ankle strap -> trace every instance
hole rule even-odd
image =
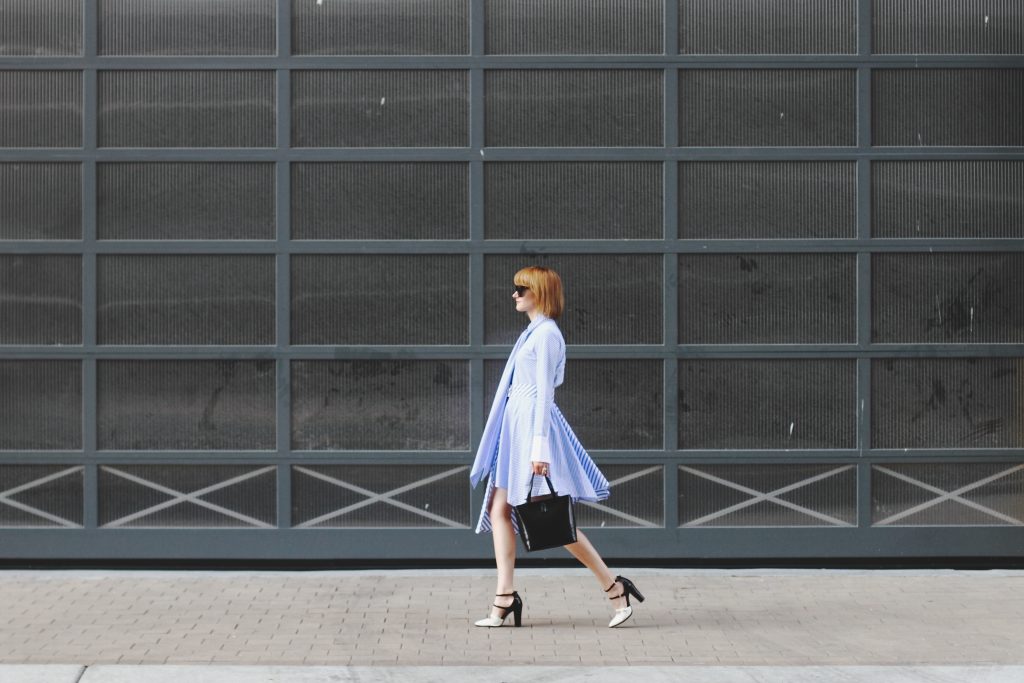
[[[618,580],[614,581],[613,582],[608,588],[604,589],[604,592],[608,592],[614,588],[615,584],[617,581]]]
[[[497,596],[514,596],[515,594],[515,592],[511,593],[501,594],[494,594]]]

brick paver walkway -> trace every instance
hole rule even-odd
[[[175,664],[198,663],[358,665],[605,664],[767,665],[1024,664],[1024,572],[911,572],[740,570],[616,570],[632,578],[647,598],[626,627],[606,629],[612,608],[586,570],[523,570],[517,572],[517,588],[525,600],[524,628],[481,629],[471,624],[486,613],[493,587],[493,571],[475,570],[308,572],[0,572],[0,664]]]

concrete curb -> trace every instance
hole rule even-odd
[[[341,667],[100,665],[87,668],[67,665],[0,665],[0,680],[5,683],[208,683],[381,683],[398,681],[412,683],[500,681],[504,683],[574,683],[641,679],[648,683],[677,683],[682,680],[704,683],[1018,683],[1024,679],[1024,666],[901,666],[707,667],[701,666],[645,667],[547,667],[533,666],[499,667],[481,666]]]

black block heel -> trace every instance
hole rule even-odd
[[[523,603],[517,592],[513,591],[512,593],[506,594],[496,594],[497,597],[503,597],[512,596],[513,600],[511,604],[507,606],[501,606],[494,604],[493,606],[499,608],[502,612],[497,623],[485,623],[494,618],[489,617],[476,623],[477,626],[502,626],[510,613],[513,615],[513,622],[515,627],[520,627],[522,622],[521,619]]]

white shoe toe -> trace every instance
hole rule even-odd
[[[607,626],[611,627],[615,627],[621,624],[631,617],[632,613],[632,606],[628,606],[624,608],[617,609],[615,614]]]
[[[475,626],[482,627],[499,627],[503,625],[504,619],[496,617],[490,616],[489,617],[479,620],[475,622]]]

